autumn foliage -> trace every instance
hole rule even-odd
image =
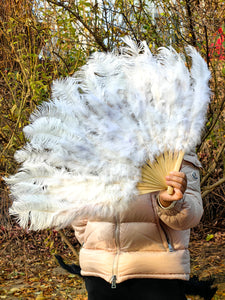
[[[17,167],[13,158],[14,152],[25,143],[22,129],[29,121],[29,116],[36,106],[49,98],[53,79],[73,74],[93,51],[104,51],[111,50],[121,42],[120,38],[125,35],[129,35],[136,40],[146,40],[153,53],[159,46],[171,44],[177,50],[183,50],[187,43],[195,46],[205,58],[212,72],[211,84],[212,94],[212,101],[208,111],[208,117],[206,123],[206,129],[202,137],[202,141],[197,150],[198,154],[203,166],[202,173],[202,191],[205,207],[205,221],[222,222],[225,211],[224,192],[224,131],[224,78],[225,74],[224,51],[224,7],[222,1],[177,1],[176,5],[167,1],[117,1],[113,4],[104,0],[101,5],[94,1],[49,1],[11,0],[4,1],[0,9],[0,40],[1,44],[0,55],[0,87],[1,91],[0,102],[0,152],[0,170],[2,177],[14,172]],[[7,213],[10,202],[7,189],[2,180],[1,185],[2,200],[1,205],[1,216],[6,224],[10,221]]]
[[[196,150],[202,165],[202,177],[201,184],[205,213],[201,223],[193,233],[201,253],[202,260],[200,265],[197,253],[192,252],[193,273],[202,274],[204,266],[208,272],[215,273],[214,265],[224,271],[221,261],[224,257],[217,252],[216,245],[224,246],[225,204],[225,157],[224,153],[225,143],[225,113],[224,109],[225,101],[225,52],[225,10],[224,1],[220,0],[205,1],[201,0],[169,1],[165,0],[137,1],[100,1],[70,0],[48,0],[44,1],[34,0],[2,0],[0,7],[0,152],[0,217],[1,221],[0,238],[2,245],[0,256],[5,258],[0,263],[2,270],[2,282],[8,282],[8,288],[5,294],[3,287],[3,297],[27,299],[52,299],[54,293],[54,299],[73,299],[87,299],[82,281],[70,277],[66,274],[53,274],[56,263],[52,257],[57,252],[66,254],[72,261],[77,258],[68,244],[69,239],[77,251],[79,247],[69,228],[65,233],[70,238],[65,242],[59,233],[50,231],[38,233],[20,231],[8,214],[8,209],[11,204],[6,186],[1,178],[15,172],[17,166],[13,158],[14,152],[25,144],[22,128],[29,122],[29,116],[36,106],[50,97],[52,81],[56,78],[70,76],[85,63],[86,59],[92,52],[111,50],[120,44],[122,36],[129,35],[136,41],[145,40],[154,53],[159,47],[171,44],[178,51],[183,51],[186,45],[190,44],[197,48],[206,61],[212,73],[210,84],[212,91],[212,100],[208,110],[205,130],[202,136],[202,141]],[[214,253],[205,251],[210,242]],[[197,241],[200,236],[204,242]],[[60,282],[60,288],[56,285]]]

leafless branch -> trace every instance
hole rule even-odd
[[[76,249],[74,247],[70,242],[65,235],[62,230],[60,230],[58,231],[62,239],[68,246],[71,250],[75,257],[79,260],[79,256]]]
[[[202,198],[203,198],[211,192],[211,191],[225,182],[225,176],[219,180],[214,184],[210,186],[206,187],[202,193]]]
[[[102,39],[97,33],[93,31],[89,25],[85,22],[84,21],[80,15],[76,12],[71,9],[63,3],[60,1],[47,0],[48,2],[57,6],[58,6],[62,7],[77,19],[88,31],[92,36],[95,40],[97,44],[101,47],[102,50],[106,52],[108,50],[106,46],[104,44]]]
[[[203,178],[201,181],[201,186],[203,186],[206,181],[215,169],[219,160],[220,157],[223,152],[223,151],[225,147],[225,141],[220,147],[218,150],[218,153],[214,161],[207,171],[207,173]]]

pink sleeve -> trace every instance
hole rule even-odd
[[[75,221],[70,225],[73,227],[73,228],[75,232],[75,235],[80,244],[82,245],[84,241],[84,236],[87,223],[87,219],[83,219]]]

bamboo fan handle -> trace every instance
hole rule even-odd
[[[179,171],[183,160],[184,154],[184,152],[183,151],[179,151],[178,157],[174,168],[174,171]],[[171,195],[173,194],[174,190],[175,189],[171,186],[168,186],[167,191],[168,194]]]

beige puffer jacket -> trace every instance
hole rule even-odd
[[[203,212],[201,195],[200,195],[199,172],[200,163],[195,155],[186,155],[182,167],[181,171],[186,173],[188,181],[187,189],[182,200],[178,201],[173,208],[166,210],[159,207],[156,199],[157,193],[153,193],[140,196],[126,212],[110,219],[84,220],[72,224],[77,238],[81,244],[80,257],[81,274],[85,276],[97,276],[102,278],[114,285],[128,279],[137,278],[157,278],[180,279],[187,280],[189,277],[190,267],[190,263],[188,247],[190,232],[190,228],[198,224]]]

